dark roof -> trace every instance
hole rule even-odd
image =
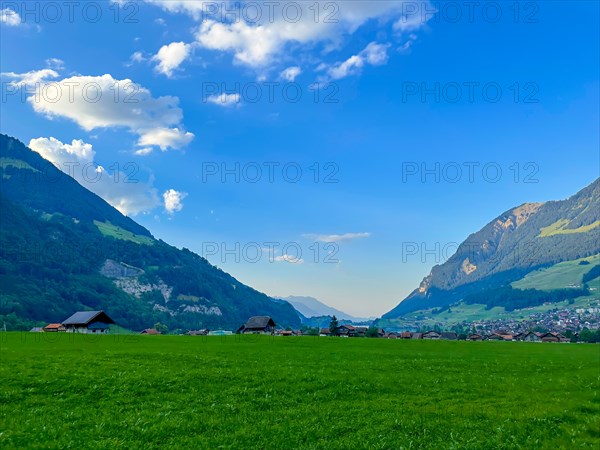
[[[431,330],[421,334],[423,335],[421,336],[436,335],[441,336],[441,333],[437,332],[433,330]]]
[[[140,334],[157,335],[161,334],[159,331],[153,328],[150,328],[142,330]]]
[[[275,323],[271,317],[267,316],[254,316],[249,319],[244,325],[244,329],[263,329],[270,325],[270,326],[275,327]]]
[[[115,322],[103,311],[81,311],[77,312],[63,322],[63,325],[87,325],[93,322],[100,322],[114,324]]]
[[[443,339],[452,340],[456,340],[458,337],[457,333],[453,332],[443,332],[442,331],[441,336]]]

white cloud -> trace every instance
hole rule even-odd
[[[225,93],[221,93],[221,94],[209,96],[206,100],[209,103],[215,104],[224,107],[231,107],[237,105],[239,105],[240,101],[240,95],[236,93],[229,94]]]
[[[60,168],[64,168],[66,162],[78,162],[84,164],[94,162],[95,152],[91,145],[81,140],[73,140],[71,144],[65,144],[53,137],[48,138],[39,138],[30,140],[29,147],[33,150],[39,153],[46,159],[52,162]]]
[[[148,155],[152,153],[153,149],[152,147],[146,147],[137,150],[133,153],[139,156],[144,156]]]
[[[136,63],[140,63],[146,61],[146,59],[140,51],[136,51],[130,56],[129,60],[131,64]]]
[[[13,80],[9,84],[13,86],[30,88],[34,88],[44,83],[46,83],[49,78],[53,79],[59,77],[59,75],[55,70],[49,69],[43,69],[41,70],[36,70],[18,74],[14,72],[3,72],[0,76]]]
[[[286,262],[296,264],[303,264],[304,260],[295,256],[284,254],[285,255],[278,256],[274,258],[274,261],[279,262]]]
[[[168,77],[172,77],[173,73],[189,56],[191,52],[191,45],[181,42],[174,42],[170,44],[162,46],[156,55],[152,57],[152,60],[158,62],[156,70]]]
[[[430,18],[437,12],[437,8],[435,8],[428,2],[414,2],[410,7],[410,14],[406,14],[401,16],[394,22],[393,27],[394,30],[402,33],[413,32],[421,28],[427,21]]]
[[[46,66],[51,69],[58,70],[63,70],[64,68],[64,61],[60,59],[56,58],[49,58],[44,62],[46,62]]]
[[[186,13],[197,19],[199,19],[203,11],[208,11],[213,10],[207,8],[214,8],[214,5],[220,4],[221,2],[198,0],[144,0],[148,3],[155,4],[172,13]]]
[[[4,24],[8,26],[19,26],[22,22],[20,15],[15,11],[9,8],[5,8],[0,11],[0,23]]]
[[[376,19],[381,26],[392,20],[396,20],[396,31],[401,30],[402,25],[401,18],[405,16],[412,30],[423,25],[428,17],[409,7],[415,2],[404,0],[359,0],[344,2],[300,2],[294,3],[301,9],[300,20],[294,20],[296,6],[290,10],[288,2],[273,2],[276,6],[268,7],[266,2],[253,2],[262,6],[262,19],[254,22],[244,21],[244,13],[236,20],[227,21],[225,14],[203,15],[202,23],[196,34],[198,44],[207,49],[232,52],[235,62],[258,68],[270,65],[284,55],[287,44],[298,44],[313,48],[313,44],[323,42],[333,49],[346,37],[371,20]],[[197,18],[202,11],[203,2],[198,2],[193,8],[184,6],[176,2],[177,6],[166,0],[152,0],[173,11],[182,11],[190,13]],[[319,4],[319,18],[315,17],[315,4]],[[226,8],[225,1],[220,7]]]
[[[194,139],[194,134],[178,128],[155,128],[142,133],[138,141],[137,145],[142,147],[149,146],[158,146],[163,151],[170,149],[168,148],[178,149],[187,145]],[[136,153],[140,155],[144,153]]]
[[[81,140],[73,140],[71,144],[63,143],[54,137],[46,138],[41,137],[30,141],[29,147],[54,164],[61,170],[71,176],[83,186],[98,195],[125,215],[134,215],[150,211],[160,204],[157,191],[150,182],[142,182],[124,172],[118,171],[110,173],[103,167],[94,162],[95,154],[92,145]]]
[[[345,61],[341,62],[335,64],[327,70],[327,72],[331,80],[336,80],[360,73],[361,69],[366,65],[378,66],[387,64],[388,58],[387,51],[391,44],[379,44],[375,42],[371,42],[357,55],[353,55]]]
[[[360,233],[356,233],[334,234],[327,235],[319,234],[306,234],[302,236],[319,242],[334,243],[352,240],[371,237],[371,233],[365,232]]]
[[[287,68],[280,73],[280,78],[289,82],[294,82],[297,77],[302,73],[302,69],[300,67],[296,66],[292,66]]]
[[[170,214],[181,211],[183,208],[183,200],[189,195],[184,192],[179,192],[173,189],[169,189],[163,193],[163,198],[165,210]]]
[[[98,128],[109,128],[122,127],[139,136],[138,145],[142,147],[156,146],[164,150],[171,148],[176,149],[188,144],[194,138],[193,134],[184,130],[182,124],[183,114],[178,105],[179,101],[177,97],[167,96],[154,98],[149,90],[128,79],[120,80],[114,79],[109,73],[102,76],[76,76],[64,79],[57,82],[36,84],[35,92],[27,99],[35,111],[51,119],[58,117],[70,119],[88,132]],[[44,71],[26,73],[28,82],[35,78],[41,79],[40,73]],[[51,71],[43,77],[57,76],[56,72]]]

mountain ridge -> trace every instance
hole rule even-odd
[[[600,177],[567,199],[540,203],[524,203],[506,211],[495,218],[478,231],[469,235],[459,246],[456,252],[443,264],[435,265],[415,290],[390,311],[381,317],[387,319],[399,317],[403,314],[426,307],[448,305],[472,294],[480,294],[487,290],[502,287],[536,269],[561,262],[594,255],[600,252],[600,212],[593,206],[600,204]]]
[[[313,297],[307,296],[289,296],[285,297],[277,297],[288,302],[289,303],[306,318],[310,318],[335,315],[338,319],[351,321],[354,322],[363,322],[375,319],[373,318],[362,318],[353,316],[326,304]]]
[[[147,328],[159,322],[173,330],[205,328],[219,328],[236,329],[252,315],[271,315],[280,326],[300,327],[300,320],[292,305],[279,302],[245,285],[186,248],[178,249],[153,236],[148,230],[114,208],[16,139],[0,133],[0,278],[0,319],[11,329],[26,329],[41,323],[61,321],[77,310],[105,309],[120,326],[135,330]]]

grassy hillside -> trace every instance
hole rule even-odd
[[[531,289],[546,290],[561,289],[581,285],[583,276],[595,265],[600,264],[600,255],[596,255],[590,257],[559,263],[550,267],[534,271],[530,273],[520,280],[511,283],[513,288],[522,289]],[[587,262],[590,264],[582,264],[582,260]]]
[[[120,227],[114,225],[109,222],[101,222],[96,220],[92,222],[98,227],[98,228],[101,233],[105,236],[111,237],[117,239],[134,242],[134,243],[146,245],[153,245],[155,241],[147,236],[143,236],[137,235],[131,232]]]
[[[597,388],[600,347],[592,344],[535,344],[515,342],[446,342],[363,339],[258,337],[94,336],[0,333],[2,358],[0,394],[2,431],[0,438],[2,448],[48,447],[65,448],[249,448],[272,449],[290,448],[333,449],[360,448],[388,449],[413,448],[509,449],[524,448],[596,448],[600,437],[600,394]]]

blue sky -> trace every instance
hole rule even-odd
[[[504,211],[525,202],[567,198],[599,176],[599,3],[590,1],[567,2],[484,2],[470,10],[464,2],[281,2],[269,18],[269,7],[260,2],[229,4],[230,16],[214,12],[226,3],[173,0],[79,2],[69,11],[68,2],[54,2],[54,10],[36,2],[1,2],[2,132],[17,137],[60,166],[77,161],[75,178],[166,241],[197,252],[246,283],[271,295],[310,295],[354,315],[379,316],[395,306],[460,242]],[[303,16],[294,21],[300,6]],[[260,9],[262,21],[253,19]]]

